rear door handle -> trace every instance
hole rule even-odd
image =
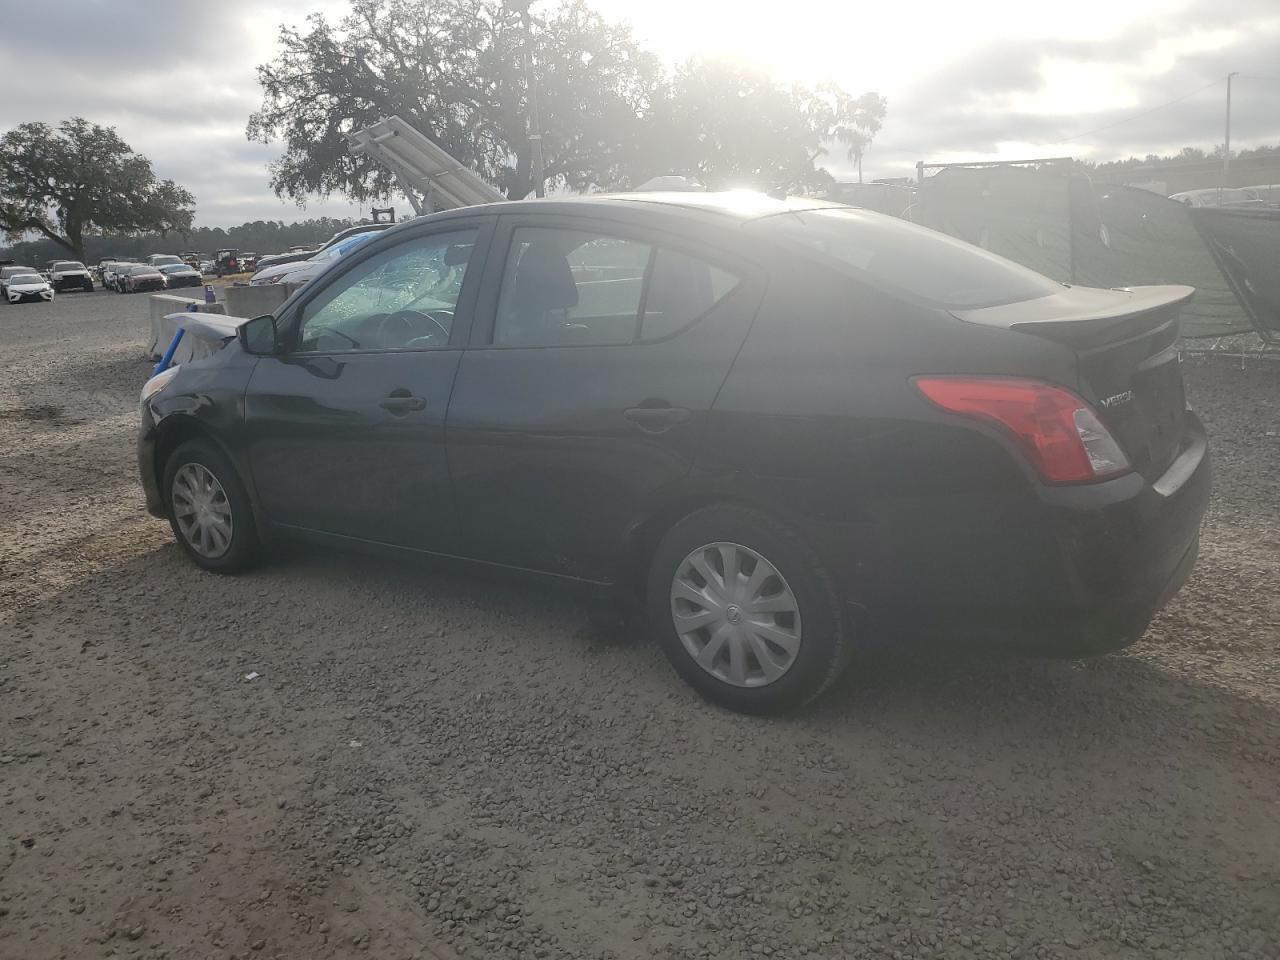
[[[404,393],[396,392],[381,401],[379,406],[395,415],[401,415],[425,409],[426,403],[424,398],[408,395]]]
[[[688,421],[691,416],[690,410],[684,408],[665,406],[642,406],[627,409],[624,413],[625,417],[646,432],[659,433],[667,430],[674,426]]]

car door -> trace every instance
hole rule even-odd
[[[349,255],[352,262],[316,282],[316,290],[288,307],[279,320],[281,353],[261,359],[252,374],[245,397],[245,422],[250,468],[258,499],[269,520],[282,525],[420,549],[449,551],[457,530],[444,443],[445,416],[463,345],[468,334],[483,257],[494,219],[473,218],[388,238]]]
[[[587,219],[510,214],[499,222],[470,347],[463,355],[448,418],[448,446],[466,555],[597,582],[615,579],[619,548],[630,525],[684,481],[693,463],[706,416],[746,334],[759,301],[762,283],[747,264],[678,237]]]

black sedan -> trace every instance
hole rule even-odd
[[[154,377],[144,388],[138,458],[150,512],[167,519],[191,560],[209,571],[242,571],[279,535],[441,557],[482,568],[508,568],[642,602],[670,662],[705,697],[739,710],[764,712],[804,703],[828,688],[859,648],[919,634],[1078,655],[1130,644],[1192,570],[1210,483],[1205,432],[1185,403],[1176,342],[1185,286],[1103,290],[1068,287],[969,245],[892,218],[840,206],[743,194],[683,193],[527,201],[450,211],[394,227],[334,264],[271,315],[244,322],[219,353]]]

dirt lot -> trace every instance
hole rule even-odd
[[[144,516],[132,458],[136,394],[145,375],[142,297],[62,294],[54,304],[0,309],[0,958],[465,957],[527,958],[1280,957],[1280,363],[1188,362],[1189,394],[1212,432],[1218,481],[1195,579],[1131,652],[1085,663],[920,655],[862,664],[817,709],[785,720],[759,721],[708,708],[679,683],[653,646],[593,628],[575,602],[523,588],[443,577],[399,563],[300,553],[240,579],[203,575],[182,559],[165,526]]]

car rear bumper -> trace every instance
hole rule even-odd
[[[895,570],[889,603],[877,605],[875,595],[850,587],[849,599],[871,610],[875,635],[885,640],[925,638],[938,641],[992,643],[1028,652],[1083,656],[1121,648],[1140,638],[1153,616],[1173,597],[1190,576],[1198,554],[1200,525],[1210,497],[1211,468],[1204,428],[1188,410],[1178,455],[1162,476],[1151,482],[1134,473],[1096,484],[1040,488],[1031,504],[989,503],[969,508],[952,500],[910,523],[910,533],[894,546],[891,567]]]

